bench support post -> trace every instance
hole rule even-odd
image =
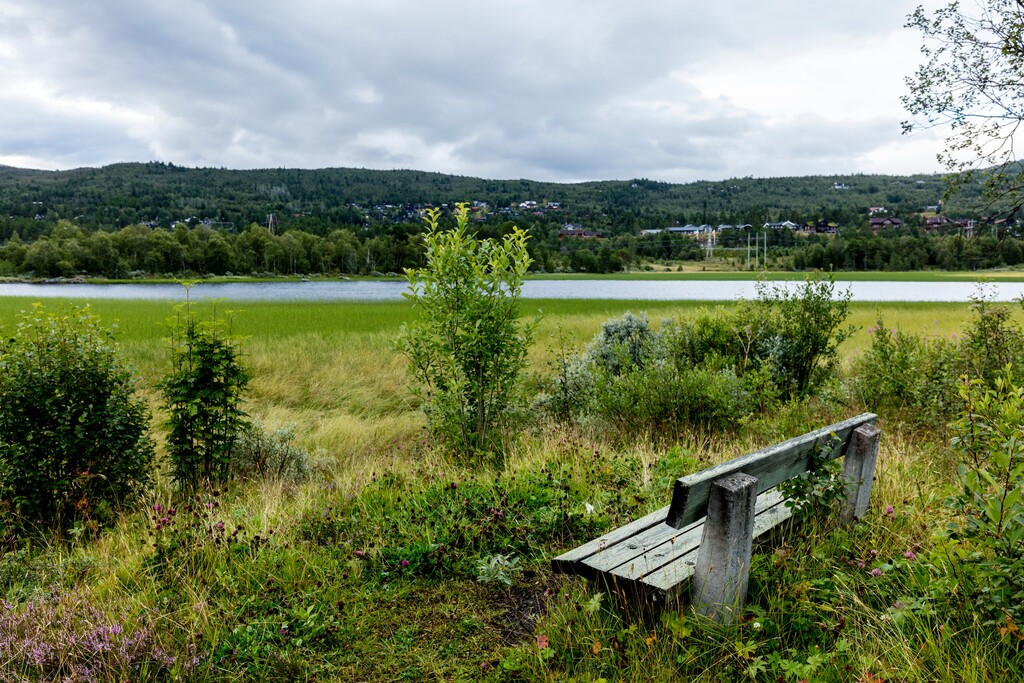
[[[757,491],[757,478],[739,472],[715,480],[710,491],[707,517],[692,579],[693,604],[696,612],[722,623],[729,623],[744,605],[747,591],[752,549],[752,539]]]
[[[848,525],[867,512],[873,480],[879,445],[881,430],[873,424],[867,424],[856,429],[851,436],[851,441],[844,460],[843,477],[846,483],[846,504],[842,517],[843,523]]]

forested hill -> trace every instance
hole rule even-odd
[[[866,221],[868,207],[885,206],[890,215],[908,217],[940,203],[945,183],[940,175],[894,176],[868,175],[733,179],[725,181],[673,184],[640,179],[567,184],[516,180],[491,180],[409,170],[382,171],[359,169],[264,169],[260,170],[194,169],[159,163],[129,163],[64,171],[41,171],[0,166],[0,241],[17,230],[23,239],[47,230],[38,224],[65,218],[86,229],[111,229],[141,222],[167,227],[191,218],[240,230],[252,223],[265,224],[271,213],[281,229],[295,228],[324,235],[337,226],[415,220],[414,208],[463,201],[486,203],[479,216],[512,221],[535,211],[557,211],[559,220],[617,234],[684,223],[757,223],[786,220],[798,221],[827,220],[850,226]],[[946,208],[948,214],[969,215],[969,196]]]

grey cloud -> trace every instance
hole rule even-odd
[[[17,133],[0,136],[0,157],[28,150],[58,166],[71,157],[92,164],[151,157],[186,165],[411,167],[486,176],[570,180],[646,176],[670,180],[757,174],[762,163],[810,169],[824,163],[852,163],[872,145],[884,145],[899,133],[874,122],[767,124],[763,118],[721,100],[707,100],[683,79],[722,54],[762,59],[774,50],[796,50],[802,41],[856,42],[900,26],[910,3],[876,0],[842,7],[794,0],[752,5],[737,0],[687,7],[655,0],[543,3],[537,0],[486,3],[446,0],[420,4],[403,0],[343,1],[141,0],[12,0],[8,11],[0,10],[0,39],[12,47],[13,63],[0,66],[0,76],[37,88],[63,106],[26,105],[17,93],[7,99],[23,116],[0,115]],[[130,113],[105,120],[68,114],[68,103],[90,101]]]

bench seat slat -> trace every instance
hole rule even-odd
[[[666,506],[565,553],[553,559],[552,565],[555,572],[569,574],[575,574],[591,578],[596,575],[583,561],[587,558],[614,546],[656,525],[663,524],[670,506]]]
[[[694,548],[687,554],[643,577],[642,582],[650,592],[657,592],[666,602],[675,599],[684,587],[684,582],[692,576],[696,560],[696,552],[698,548]],[[760,509],[755,518],[753,535],[755,539],[774,528],[792,516],[792,508],[785,506],[785,499],[773,490],[777,497],[772,504]]]
[[[683,529],[676,529],[664,523],[668,508],[665,507],[558,557],[551,561],[556,572],[583,576],[591,579],[603,576],[608,580],[621,585],[636,584],[633,589],[654,590],[660,593],[670,593],[673,583],[682,582],[692,574],[694,553],[701,543],[703,532],[703,519]],[[755,538],[791,514],[785,506],[782,494],[773,489],[758,496],[754,534]]]
[[[648,578],[669,567],[668,574],[676,575],[678,581],[688,578],[692,572],[692,562],[685,567],[680,565],[680,559],[685,558],[700,546],[703,534],[704,519],[684,530],[676,530],[678,535],[673,541],[644,551],[609,571],[621,580],[649,583]],[[773,489],[758,496],[755,508],[755,523],[753,537],[755,538],[771,528],[778,516],[774,513],[778,506],[789,512],[785,505],[785,497],[778,491]],[[664,523],[663,528],[672,529]]]

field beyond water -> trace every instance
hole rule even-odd
[[[0,566],[0,683],[35,675],[10,663],[31,661],[24,648],[57,648],[73,661],[91,637],[107,644],[92,655],[108,663],[152,661],[129,669],[145,680],[248,681],[540,680],[616,681],[1024,681],[1024,637],[976,617],[961,576],[935,568],[928,556],[958,551],[936,535],[948,519],[942,502],[953,490],[956,467],[941,430],[921,431],[884,419],[882,447],[870,514],[848,531],[812,520],[755,557],[749,611],[733,627],[715,627],[683,613],[631,617],[588,583],[551,574],[550,557],[668,503],[673,478],[867,409],[844,385],[858,357],[870,347],[875,323],[921,336],[952,339],[971,316],[969,304],[851,304],[852,337],[841,346],[840,376],[824,396],[756,417],[728,432],[700,430],[618,439],[539,421],[510,447],[503,469],[467,466],[432,449],[403,358],[389,347],[402,325],[417,315],[409,303],[215,303],[198,304],[201,314],[230,319],[252,379],[245,409],[268,429],[293,428],[295,445],[308,453],[312,472],[307,482],[268,480],[239,484],[204,496],[193,510],[200,524],[187,528],[162,519],[176,503],[165,470],[144,510],[129,513],[97,537],[39,540],[4,554]],[[527,375],[535,388],[565,354],[578,354],[608,319],[643,311],[655,322],[715,307],[701,302],[524,301],[523,316],[541,316]],[[115,324],[121,348],[154,414],[154,435],[164,432],[155,384],[168,367],[165,325],[172,306],[158,302],[93,301],[90,309],[106,324]],[[32,302],[0,298],[0,334]],[[70,304],[48,300],[46,310]]]

